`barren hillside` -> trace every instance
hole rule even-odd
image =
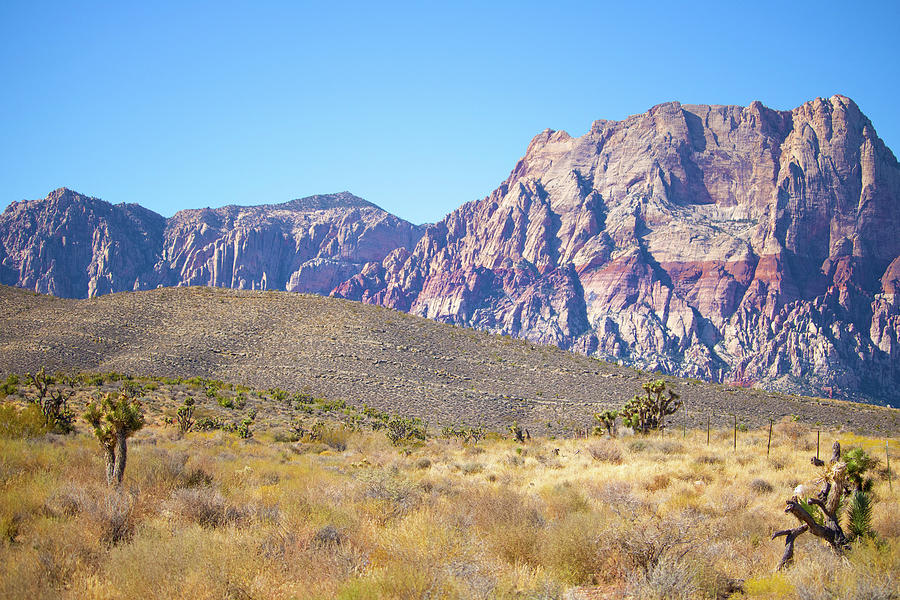
[[[51,371],[113,371],[151,375],[206,376],[262,388],[276,386],[290,390],[306,389],[315,394],[423,417],[434,425],[458,422],[479,423],[499,427],[516,419],[536,431],[561,434],[590,423],[592,414],[601,407],[616,408],[637,391],[652,375],[550,347],[444,324],[389,309],[333,298],[282,292],[258,292],[211,288],[165,288],[152,291],[114,294],[86,300],[61,299],[0,286],[0,374],[21,373],[44,366]],[[732,422],[731,412],[749,426],[760,426],[770,419],[795,414],[805,422],[893,435],[900,431],[898,410],[831,400],[798,397],[669,377],[686,401],[688,426],[701,426],[709,415],[714,425]]]

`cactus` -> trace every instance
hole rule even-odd
[[[143,427],[144,418],[140,401],[133,394],[133,390],[123,388],[119,393],[108,393],[101,402],[90,402],[83,417],[91,426],[105,453],[107,485],[120,485],[123,478],[127,457],[127,438]]]
[[[530,439],[530,435],[528,431],[519,426],[515,421],[510,425],[509,430],[513,435],[517,442],[521,443],[525,443],[526,439]]]
[[[409,418],[398,416],[393,416],[386,425],[386,435],[393,445],[398,446],[406,442],[425,441],[426,437],[426,425],[420,418]]]
[[[462,441],[465,445],[471,443],[476,446],[484,436],[485,432],[482,426],[475,427],[461,426],[456,427],[452,426],[447,426],[442,429],[442,435],[445,437],[455,437]]]
[[[245,417],[240,424],[236,429],[238,436],[242,439],[247,439],[252,438],[253,434],[250,428],[253,422],[253,419],[249,417]]]

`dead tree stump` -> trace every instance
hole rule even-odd
[[[779,531],[772,535],[772,540],[785,535],[785,551],[775,571],[780,570],[792,561],[795,541],[799,536],[808,531],[826,542],[836,553],[841,554],[848,545],[849,541],[839,524],[839,509],[842,496],[847,490],[847,465],[841,459],[841,448],[839,442],[834,442],[832,458],[826,466],[824,462],[816,458],[812,459],[813,464],[825,467],[823,475],[815,481],[822,486],[818,494],[807,499],[807,504],[817,506],[825,517],[820,525],[801,503],[803,499],[796,494],[786,502],[785,512],[793,515],[800,523],[798,527]]]

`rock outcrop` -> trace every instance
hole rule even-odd
[[[663,104],[619,122],[597,121],[582,138],[549,129],[536,136],[506,181],[484,200],[468,203],[428,229],[412,251],[397,250],[336,288],[335,295],[559,346],[651,370],[793,391],[896,403],[900,398],[900,297],[900,165],[850,98],[836,96],[810,102],[792,111],[774,111],[756,102],[747,107]]]
[[[161,286],[202,285],[243,289],[281,289],[327,294],[337,285],[358,273],[367,262],[379,261],[398,247],[414,247],[423,230],[384,211],[374,205],[348,193],[314,196],[281,204],[181,211],[168,220],[137,205],[114,205],[61,188],[42,200],[13,203],[0,217],[0,282],[62,297],[85,298],[118,291],[149,289]]]

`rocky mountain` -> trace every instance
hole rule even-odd
[[[161,286],[202,285],[243,289],[283,289],[327,294],[340,283],[358,273],[366,262],[380,261],[397,247],[413,247],[422,233],[420,228],[389,214],[374,205],[348,193],[314,196],[282,204],[179,211],[170,220],[134,204],[114,205],[61,188],[41,200],[12,203],[0,218],[0,282],[64,297],[85,298],[118,291],[149,289]]]
[[[581,138],[548,129],[536,136],[507,179],[486,198],[463,205],[433,226],[418,228],[348,193],[307,198],[284,204],[181,211],[169,220],[135,205],[113,205],[61,189],[38,201],[14,203],[0,217],[0,282],[68,297],[88,297],[115,291],[186,285],[304,291],[338,296],[543,343],[655,371],[780,390],[898,404],[900,396],[900,165],[854,102],[842,96],[813,100],[791,111],[775,111],[755,102],[748,107],[663,104],[621,121],[596,121]]]
[[[57,189],[42,200],[12,203],[0,217],[0,282],[62,297],[91,297],[108,293],[145,287],[160,253],[166,221],[163,217],[136,204],[113,205],[98,199],[86,197],[66,189]]]
[[[648,369],[718,381],[765,384],[769,388],[897,403],[900,398],[900,296],[900,165],[852,99],[836,96],[813,100],[791,111],[775,111],[755,102],[748,107],[663,104],[621,121],[596,121],[586,135],[575,138],[562,131],[547,130],[536,136],[507,179],[485,199],[464,205],[427,230],[413,250],[397,249],[380,262],[372,262],[334,291],[334,295],[399,309],[431,318],[525,338]]]

